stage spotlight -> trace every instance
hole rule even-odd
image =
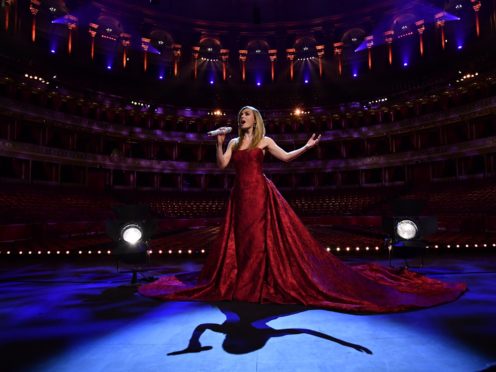
[[[155,230],[156,223],[151,218],[150,208],[145,205],[121,205],[113,208],[116,219],[106,221],[106,231],[108,235],[114,242],[114,246],[111,253],[117,257],[117,263],[119,269],[119,261],[131,265],[131,271],[133,275],[131,283],[136,283],[137,279],[137,273],[146,271],[142,265],[147,265],[149,262],[149,242]]]
[[[414,200],[396,200],[393,207],[394,213],[394,217],[383,217],[383,228],[387,235],[385,239],[385,244],[389,254],[389,260],[390,266],[393,256],[397,256],[403,258],[406,267],[408,267],[407,258],[411,258],[419,255],[421,259],[421,266],[423,266],[423,255],[427,242],[423,239],[427,236],[437,231],[437,218],[432,216],[422,216],[420,215],[424,205],[424,201]]]
[[[140,241],[143,235],[142,230],[139,225],[133,224],[128,224],[122,228],[121,233],[122,240],[132,245],[134,245],[139,241]]]
[[[417,225],[412,221],[410,220],[402,220],[397,223],[396,228],[396,234],[401,238],[405,240],[411,240],[417,235],[418,231]]]

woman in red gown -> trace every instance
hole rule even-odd
[[[165,276],[154,282],[140,287],[139,292],[145,296],[168,300],[243,301],[261,303],[296,304],[354,313],[385,313],[432,306],[455,300],[466,290],[465,284],[459,283],[452,284],[429,278],[407,270],[400,271],[374,264],[348,266],[326,251],[312,236],[273,184],[262,172],[263,157],[267,151],[280,160],[289,162],[319,143],[320,137],[313,135],[303,147],[290,152],[283,151],[271,138],[265,136],[264,123],[259,111],[247,105],[238,114],[239,137],[230,141],[224,153],[223,148],[225,134],[217,135],[217,165],[223,169],[232,161],[236,170],[235,182],[231,193],[223,226],[196,283],[189,284],[174,276]]]

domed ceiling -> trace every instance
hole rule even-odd
[[[352,27],[366,20],[374,22],[388,14],[399,13],[420,6],[426,6],[441,9],[446,5],[444,1],[414,1],[406,2],[399,0],[348,0],[344,1],[318,0],[217,0],[210,1],[200,0],[129,0],[125,1],[113,0],[96,0],[92,1],[72,0],[50,0],[45,3],[59,3],[58,9],[65,8],[71,13],[80,13],[84,10],[92,8],[92,12],[102,12],[129,19],[143,18],[154,23],[163,23],[162,27],[171,20],[207,26],[219,25],[235,27],[264,27],[285,24],[303,24],[328,22],[340,24],[344,22]]]
[[[214,0],[210,1],[200,0],[94,0],[90,1],[76,0],[43,0],[42,6],[57,10],[53,17],[70,14],[78,19],[78,25],[84,27],[91,23],[99,24],[101,30],[112,29],[117,37],[123,33],[130,35],[135,39],[143,37],[174,43],[185,45],[198,45],[205,37],[221,40],[222,47],[244,49],[250,41],[257,40],[268,41],[271,47],[294,47],[295,40],[308,36],[315,39],[319,44],[340,41],[346,42],[345,36],[357,30],[360,37],[353,36],[349,37],[360,44],[363,40],[364,35],[375,33],[380,35],[387,30],[394,29],[398,20],[406,14],[411,16],[410,27],[416,20],[424,19],[433,21],[434,14],[446,8],[446,3],[440,0],[431,1],[421,0],[406,2],[399,0],[349,0],[343,1],[319,0]],[[357,48],[355,41],[351,47]],[[285,38],[290,41],[283,42]]]
[[[213,1],[195,0],[180,1],[174,0],[153,0],[151,1],[125,1],[126,6],[139,6],[148,12],[153,10],[184,18],[215,22],[258,24],[281,22],[306,21],[331,16],[338,16],[348,13],[356,14],[377,9],[382,9],[394,7],[398,0],[383,0],[379,1],[363,0],[336,1],[324,0],[309,0],[305,1],[297,0],[217,0]],[[109,2],[105,0],[101,0],[102,5]]]

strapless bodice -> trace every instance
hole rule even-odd
[[[250,183],[256,180],[263,178],[263,163],[264,153],[261,148],[256,147],[254,148],[234,151],[232,158],[236,172],[236,182],[246,183]]]

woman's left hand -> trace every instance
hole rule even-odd
[[[317,137],[315,133],[311,135],[311,137],[307,142],[305,146],[308,148],[311,148],[315,146],[319,143],[321,137],[320,133]]]

